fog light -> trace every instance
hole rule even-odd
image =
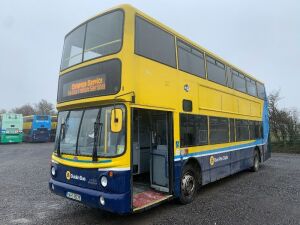
[[[103,205],[105,205],[105,201],[103,196],[100,196],[100,200],[99,198],[100,202],[100,204]]]
[[[107,177],[106,176],[102,176],[101,179],[101,185],[104,187],[106,187],[108,183]]]
[[[51,187],[54,192],[54,185],[52,183]]]
[[[51,173],[53,177],[54,176],[56,175],[56,170],[53,166],[51,169]]]

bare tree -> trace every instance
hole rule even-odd
[[[44,99],[41,100],[41,101],[36,104],[35,103],[35,108],[36,114],[43,115],[55,115],[54,105],[46,100]]]
[[[271,131],[277,141],[280,141],[280,115],[278,107],[278,103],[280,99],[280,92],[278,91],[274,91],[276,92],[272,92],[268,97],[269,101],[269,114]]]
[[[32,105],[28,104],[26,104],[20,107],[13,108],[12,111],[14,113],[23,114],[23,116],[26,116],[35,114],[35,111]]]
[[[290,109],[287,123],[287,131],[289,138],[290,143],[293,144],[299,135],[299,113],[297,109]]]
[[[3,114],[7,112],[5,109],[0,109],[0,114]]]
[[[269,113],[271,132],[277,141],[283,142],[284,146],[288,142],[292,144],[293,144],[299,135],[299,114],[297,110],[298,109],[289,109],[285,108],[283,109],[279,108],[278,103],[281,99],[280,95],[280,91],[274,91],[276,92],[272,92],[269,96]]]

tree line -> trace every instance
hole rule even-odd
[[[283,145],[290,144],[300,143],[300,130],[299,113],[296,108],[280,108],[279,103],[282,98],[280,95],[280,91],[275,91],[268,95],[269,105],[269,114],[270,126],[272,142],[281,142]]]
[[[31,104],[27,103],[19,107],[16,107],[10,110],[0,109],[0,114],[3,113],[7,113],[11,112],[12,113],[23,114],[23,116],[36,115],[56,115],[57,112],[56,111],[53,104],[44,99],[43,99],[38,102],[39,103]]]

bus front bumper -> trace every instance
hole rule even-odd
[[[106,193],[91,189],[84,188],[68,184],[62,182],[56,181],[51,178],[49,182],[49,187],[52,192],[60,196],[82,203],[86,205],[95,208],[99,208],[111,212],[121,214],[126,214],[131,213],[131,197],[130,192],[126,193],[118,194]],[[104,206],[100,202],[100,197],[104,197]]]

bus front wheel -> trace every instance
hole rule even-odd
[[[196,179],[196,173],[192,165],[188,164],[189,165],[184,166],[181,177],[181,190],[179,199],[180,203],[185,204],[187,204],[193,201],[195,197],[196,193],[198,189],[198,183]]]

